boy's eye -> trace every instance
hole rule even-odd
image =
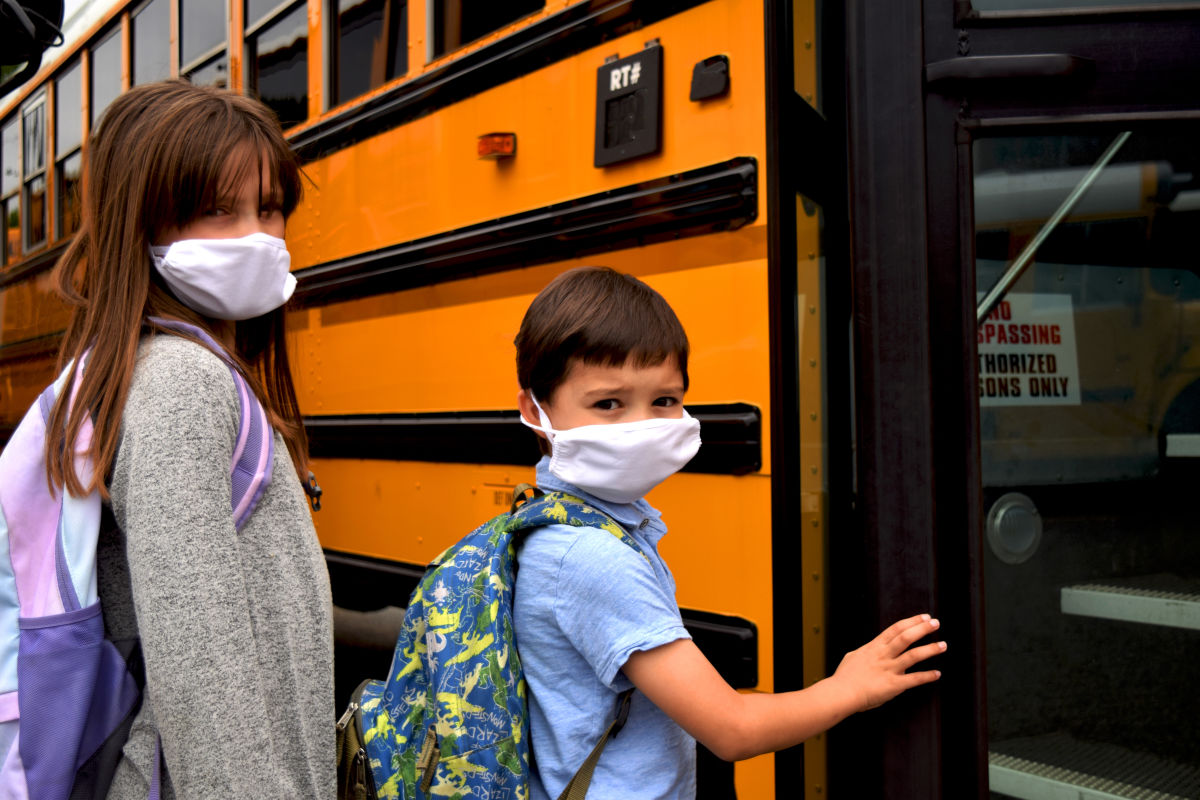
[[[619,401],[614,398],[607,398],[595,402],[592,407],[606,411],[616,410],[619,406]]]
[[[679,404],[679,399],[672,396],[663,396],[656,399],[653,403],[657,406],[666,407],[673,407]]]

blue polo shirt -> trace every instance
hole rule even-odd
[[[518,649],[528,685],[532,749],[535,763],[531,784],[531,800],[555,800],[615,717],[618,693],[633,686],[620,671],[632,652],[648,650],[688,636],[675,599],[675,582],[656,545],[667,531],[658,511],[642,499],[630,504],[608,503],[561,481],[549,472],[547,457],[537,465],[537,483],[543,491],[563,491],[579,497],[615,519],[638,543],[646,558],[603,529],[551,525],[527,534],[518,548],[518,573],[514,593],[514,623]],[[681,800],[695,797],[695,740],[642,694],[635,691],[626,727],[608,744],[597,765],[588,794],[588,800]]]

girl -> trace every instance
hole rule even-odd
[[[170,81],[135,87],[114,101],[89,144],[81,229],[57,266],[57,286],[73,308],[60,355],[60,368],[73,361],[76,398],[55,405],[47,443],[51,482],[78,496],[98,488],[107,502],[98,551],[98,583],[107,636],[115,642],[140,640],[146,680],[143,701],[116,767],[108,798],[146,798],[152,782],[162,782],[162,797],[333,797],[334,769],[331,601],[327,571],[305,500],[306,442],[288,366],[282,306],[295,286],[282,240],[286,219],[301,197],[300,169],[272,113],[257,101],[225,91]],[[214,348],[224,349],[263,407],[275,444],[273,469],[251,515],[235,526],[230,471],[240,420],[238,394],[230,368]],[[89,451],[97,474],[82,480],[67,453],[88,413],[95,424]],[[170,326],[179,321],[195,326],[189,333]]]

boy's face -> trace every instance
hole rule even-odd
[[[548,399],[537,398],[555,430],[565,430],[585,425],[638,421],[653,418],[681,418],[683,411],[684,384],[682,372],[672,356],[656,366],[636,366],[631,359],[621,366],[604,366],[572,361],[565,378]],[[518,397],[519,408],[526,419],[535,424],[540,424],[537,411],[530,399],[528,390],[520,390]]]

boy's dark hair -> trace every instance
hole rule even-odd
[[[554,392],[566,377],[574,359],[588,364],[620,366],[633,359],[636,366],[654,366],[673,356],[682,374],[685,390],[688,385],[687,363],[689,350],[687,336],[675,313],[660,294],[635,277],[604,267],[580,267],[560,274],[539,293],[527,310],[516,338],[518,380],[521,387],[530,390],[540,403],[549,402]]]

